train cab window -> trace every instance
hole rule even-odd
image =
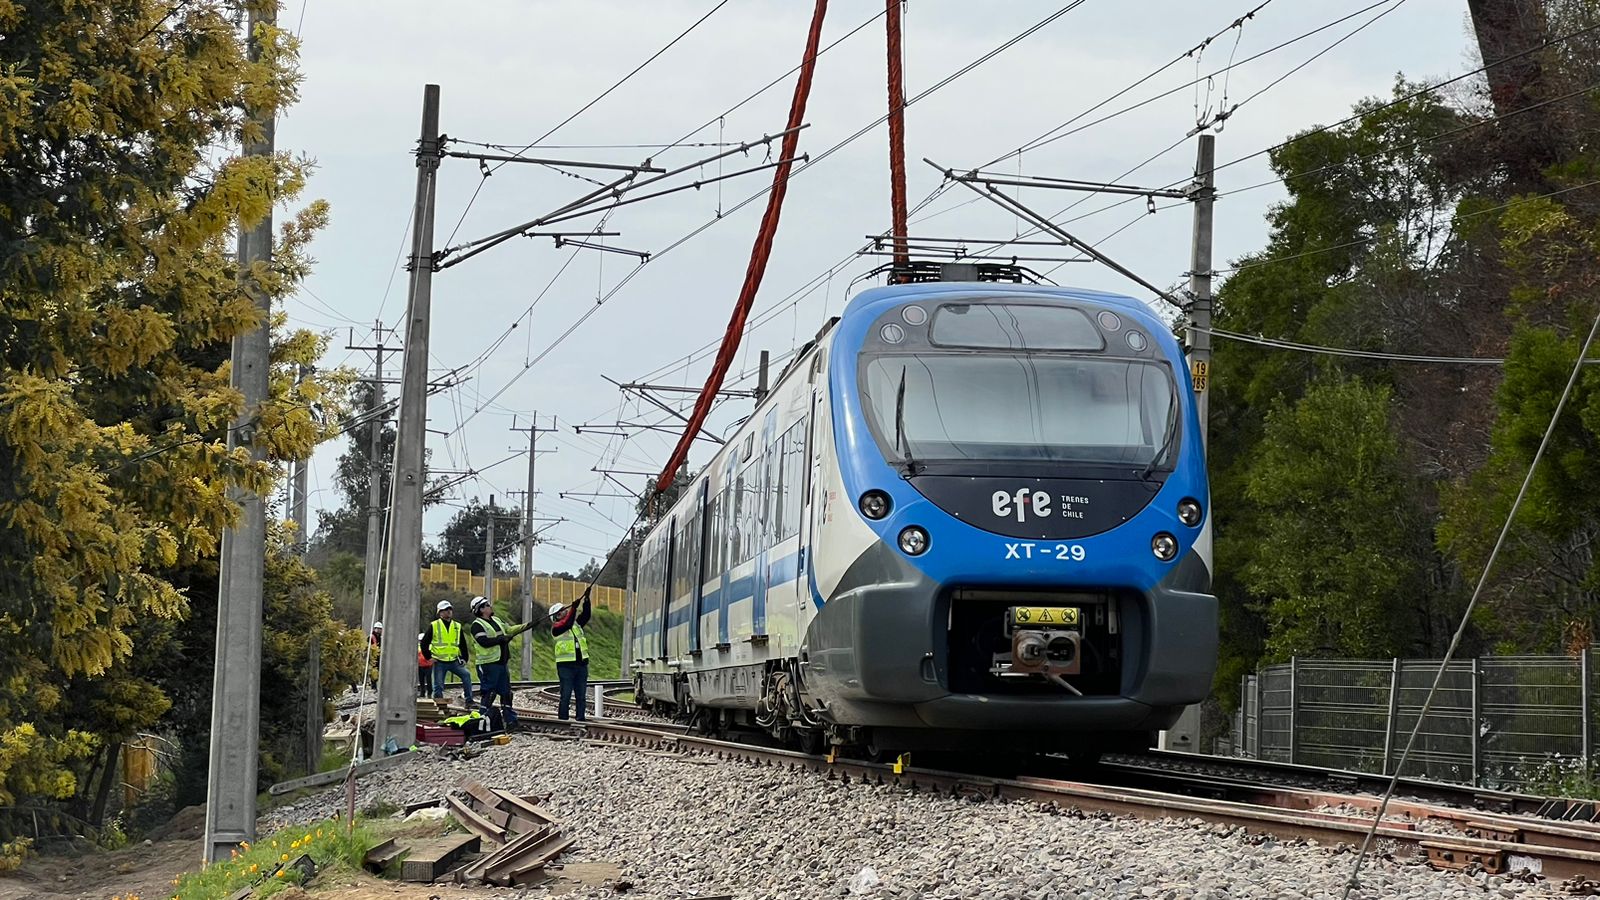
[[[875,436],[887,458],[894,460],[1068,461],[1138,466],[1170,464],[1181,422],[1174,378],[1167,367],[1157,362],[1004,350],[873,356],[863,363],[862,382]]]
[[[935,346],[986,349],[993,348],[1070,351],[1100,351],[1105,345],[1100,333],[1086,313],[1070,307],[1013,303],[945,303],[936,310],[930,330],[930,340]]]

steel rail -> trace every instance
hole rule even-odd
[[[593,720],[580,727],[536,713],[524,716],[522,726],[534,732],[576,734],[592,740],[822,774],[846,782],[894,786],[946,796],[1033,802],[1049,806],[1149,818],[1191,818],[1214,824],[1334,845],[1357,843],[1371,826],[1371,816],[1298,807],[1345,804],[1357,809],[1374,809],[1374,797],[1322,794],[1256,785],[1254,802],[1190,796],[1163,791],[1032,776],[994,777],[822,756],[683,733],[684,726]],[[1418,829],[1416,821],[1385,820],[1377,829],[1377,836],[1446,870],[1479,867],[1492,874],[1524,869],[1552,880],[1600,875],[1600,829],[1509,815],[1407,802],[1391,806],[1391,812],[1456,827],[1460,833],[1437,833]]]

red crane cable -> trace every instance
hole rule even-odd
[[[774,170],[773,187],[754,244],[743,284],[716,359],[683,433],[657,480],[652,499],[672,484],[673,477],[686,459],[691,445],[701,429],[740,344],[747,319],[770,257],[799,137],[798,127],[802,124],[815,68],[827,0],[816,0],[802,64],[792,101],[787,127],[790,132],[783,138],[778,166]]]
[[[889,148],[894,258],[895,267],[905,267],[909,262],[907,239],[907,200],[905,158],[905,139],[902,34],[901,0],[886,0]]]

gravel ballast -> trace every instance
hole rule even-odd
[[[740,898],[1011,898],[1033,900],[1096,898],[1280,898],[1339,898],[1355,854],[1297,841],[1278,841],[1192,820],[1149,820],[1046,810],[1032,803],[974,802],[912,793],[901,788],[839,783],[816,773],[787,771],[741,763],[663,756],[611,745],[520,735],[472,760],[454,760],[434,749],[420,751],[413,762],[360,779],[358,808],[380,801],[400,806],[440,796],[467,775],[496,788],[542,797],[578,843],[563,861],[614,863],[621,868],[629,899],[664,900],[731,894]],[[1376,859],[1363,870],[1361,898],[1567,897],[1558,884],[1435,871],[1427,866]],[[272,812],[262,819],[263,831],[329,817],[343,807],[342,789],[336,787]],[[615,896],[609,889],[564,895],[595,898]]]

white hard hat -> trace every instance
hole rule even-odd
[[[471,603],[471,609],[475,612],[482,606],[492,606],[491,602],[484,596],[476,596]]]
[[[383,623],[380,621],[378,621],[373,623],[373,630],[383,630]]]
[[[559,614],[565,607],[562,603],[556,602],[551,605],[548,614],[552,619]]]
[[[448,610],[452,610],[453,607],[449,600],[440,600],[436,606],[436,611],[441,612]]]

